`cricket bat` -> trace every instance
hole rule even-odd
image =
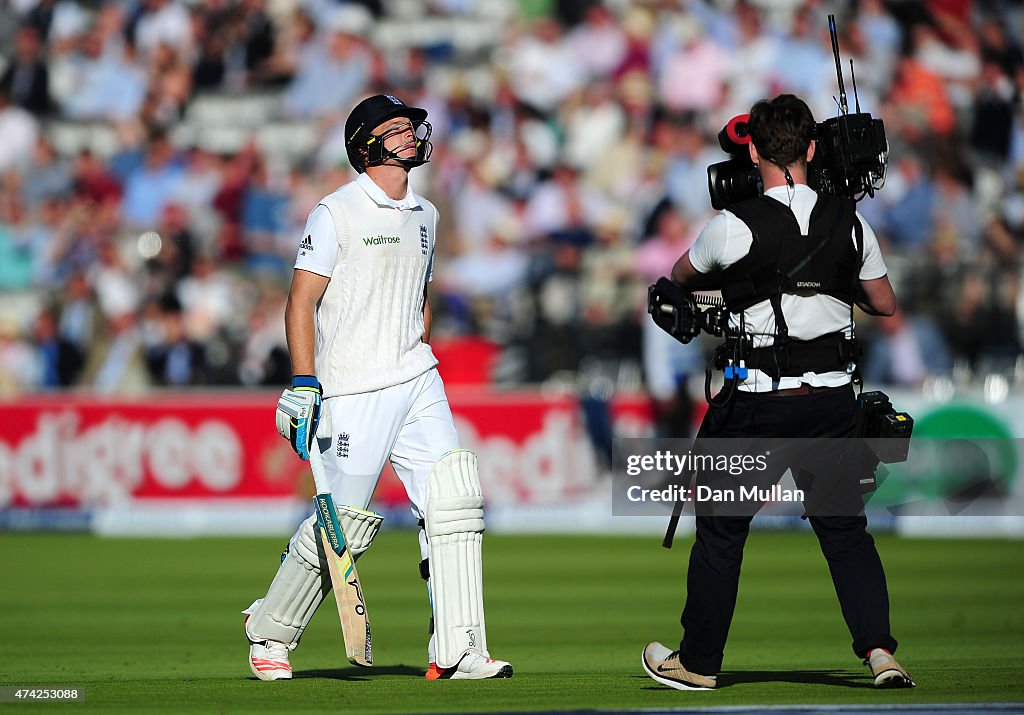
[[[314,500],[321,540],[323,545],[340,619],[347,658],[352,664],[369,667],[373,662],[370,624],[361,585],[354,561],[346,545],[345,536],[339,522],[332,494],[328,485],[321,457],[318,440],[314,437],[310,451],[310,461],[316,492]]]

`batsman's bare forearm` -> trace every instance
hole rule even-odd
[[[315,323],[316,307],[330,279],[308,271],[295,269],[285,311],[285,322],[286,336],[292,367],[293,375],[315,375],[316,330]]]
[[[286,309],[285,318],[286,335],[293,373],[297,375],[315,375],[315,329],[313,325],[313,311],[289,297]]]

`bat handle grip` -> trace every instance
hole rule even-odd
[[[310,446],[310,466],[312,471],[316,493],[319,494],[330,493],[330,491],[319,445],[319,440],[315,435]]]
[[[347,547],[344,532],[337,517],[333,496],[328,483],[317,438],[314,438],[310,448],[310,465],[313,473],[316,495],[313,500],[319,524],[323,528],[326,539],[325,548],[329,547],[340,556]]]

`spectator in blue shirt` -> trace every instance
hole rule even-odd
[[[149,144],[142,167],[132,172],[127,178],[122,206],[123,216],[126,221],[138,227],[150,227],[155,225],[159,219],[169,198],[177,191],[184,175],[183,167],[175,160],[173,150],[165,136],[157,135]]]

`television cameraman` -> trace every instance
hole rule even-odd
[[[815,121],[806,103],[792,94],[757,102],[749,112],[749,154],[763,182],[763,196],[732,204],[709,221],[692,247],[675,262],[671,278],[685,290],[721,289],[732,320],[749,342],[744,364],[750,369],[727,402],[712,401],[698,435],[708,438],[824,438],[853,436],[859,413],[851,379],[856,355],[851,342],[853,304],[872,315],[892,315],[896,304],[875,234],[857,212],[852,199],[815,193],[807,184],[808,165],[815,153]],[[679,690],[715,688],[735,607],[744,545],[754,513],[722,515],[696,505],[696,532],[687,575],[687,597],[681,620],[684,632],[678,651],[654,642],[644,648],[643,667],[654,680]],[[859,489],[856,502],[839,513],[818,514],[806,499],[804,505],[827,562],[857,656],[871,667],[876,687],[913,687],[913,680],[892,656],[898,644],[890,633],[888,592],[882,563],[868,531]]]

